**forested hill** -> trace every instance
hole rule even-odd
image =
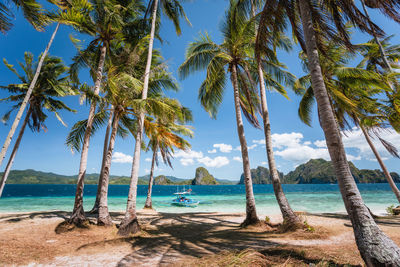
[[[284,179],[286,183],[304,184],[308,184],[312,183],[316,184],[325,183],[336,183],[336,179],[333,167],[330,161],[327,161],[323,159],[312,159],[306,163],[298,166],[295,170],[290,172],[286,175]],[[380,170],[359,169],[351,162],[349,162],[350,168],[353,175],[357,183],[385,183],[387,182],[382,171]],[[395,182],[400,182],[400,176],[396,173],[392,171],[391,175]]]
[[[77,180],[77,175],[71,176],[62,175],[49,172],[43,172],[30,169],[25,170],[15,170],[11,171],[8,179],[6,184],[75,184]],[[110,184],[129,184],[130,177],[122,176],[116,176],[110,175]],[[85,174],[85,184],[97,184],[99,176],[99,174]],[[146,177],[139,177],[139,184],[146,184]]]
[[[30,169],[25,170],[15,170],[11,171],[6,184],[75,184],[77,180],[77,175],[69,176],[57,174],[49,172],[43,172]],[[155,184],[159,184],[162,185],[166,184],[170,185],[174,184],[192,184],[192,179],[185,179],[179,178],[172,176],[163,176],[161,177],[166,178],[161,181],[159,176]],[[130,177],[126,176],[120,176],[110,175],[110,184],[119,185],[128,185],[130,181]],[[99,174],[86,174],[85,179],[85,184],[97,184],[99,176]],[[139,177],[138,185],[148,185],[149,175]],[[234,184],[234,182],[227,180],[221,180],[217,179],[218,184]],[[1,172],[0,175],[4,175]]]
[[[332,164],[331,162],[323,159],[312,159],[304,164],[299,165],[294,171],[292,171],[285,175],[279,173],[282,183],[291,184],[332,184],[337,182]],[[380,170],[359,169],[351,162],[349,162],[351,171],[357,183],[386,183],[386,179],[382,171]],[[251,171],[254,184],[271,184],[270,174],[268,169],[260,166],[256,169],[252,169]],[[400,177],[397,173],[393,172],[391,174],[395,182],[400,183]],[[239,183],[243,184],[243,174]]]

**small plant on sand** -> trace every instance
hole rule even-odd
[[[265,221],[268,225],[270,223],[270,219],[267,215],[265,218]]]
[[[393,208],[394,210],[394,205],[392,205],[386,208],[386,212],[390,215],[395,215],[394,211]]]
[[[310,232],[315,232],[315,228],[313,226],[309,225],[307,221],[305,219],[304,221],[304,227],[305,231]]]

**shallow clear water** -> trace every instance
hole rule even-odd
[[[245,212],[245,190],[243,185],[219,185],[217,186],[191,186],[192,190],[196,193],[192,197],[205,203],[195,207],[175,207],[168,204],[173,198],[172,194],[177,190],[177,186],[153,186],[153,205],[156,210],[162,212]],[[3,196],[0,200],[0,212],[17,212],[59,210],[71,210],[74,202],[75,185],[6,185]],[[345,212],[344,206],[337,185],[323,184],[315,184],[311,185],[283,185],[284,189],[292,207],[297,211],[318,212]],[[359,184],[358,186],[365,202],[374,213],[383,214],[388,206],[398,203],[388,184]],[[279,210],[273,192],[272,185],[254,185],[254,190],[258,214],[278,214]],[[109,211],[124,211],[129,187],[125,185],[111,185],[109,189]],[[85,185],[84,209],[89,211],[94,203],[97,185]],[[144,205],[148,186],[138,186],[138,194],[137,205],[140,210]]]

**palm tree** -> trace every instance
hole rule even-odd
[[[27,21],[37,30],[41,30],[43,25],[43,21],[42,6],[34,0],[14,0],[10,2],[12,2],[17,8],[21,8],[24,16]],[[1,2],[0,5],[0,31],[4,34],[11,29],[13,25],[11,21],[14,15],[7,5],[7,3]]]
[[[238,134],[241,146],[246,193],[246,218],[242,225],[254,224],[259,221],[257,216],[248,153],[247,143],[245,137],[244,129],[241,111],[252,125],[259,127],[256,116],[258,99],[253,84],[249,81],[251,74],[248,70],[254,69],[251,55],[247,52],[253,50],[254,28],[254,20],[247,20],[240,14],[237,1],[231,1],[221,31],[224,37],[223,43],[219,45],[213,42],[207,34],[203,35],[197,40],[190,44],[186,52],[186,58],[183,64],[179,68],[180,77],[184,79],[190,74],[203,69],[207,69],[207,75],[199,90],[199,99],[202,105],[211,117],[215,118],[219,105],[222,101],[224,92],[226,85],[227,74],[230,73],[231,82],[233,87],[235,110]]]
[[[40,59],[30,85],[23,100],[9,132],[4,143],[0,153],[0,167],[5,157],[10,144],[27,105],[38,78],[40,74],[43,62],[51,46],[60,25],[60,22],[58,22],[48,43]],[[47,24],[52,20],[51,16],[46,16],[41,13],[41,6],[33,0],[14,1],[15,5],[23,7],[25,17],[38,29]],[[70,2],[63,0],[50,1],[56,4],[62,12],[68,10],[70,17],[79,18],[80,14],[78,10],[81,8],[81,2],[72,0],[70,4]],[[0,2],[0,31],[4,22],[7,30],[7,17],[3,17],[2,11],[8,14],[7,8]],[[71,3],[73,4],[75,8],[70,8],[72,7]]]
[[[345,47],[332,43],[328,42],[326,55],[320,55],[321,68],[332,106],[334,112],[339,125],[342,130],[351,129],[351,123],[347,120],[346,116],[350,118],[362,131],[366,140],[379,163],[386,178],[400,203],[400,192],[394,182],[390,174],[371,139],[369,129],[374,132],[382,143],[392,155],[398,157],[397,151],[394,146],[380,137],[377,132],[377,129],[386,128],[382,120],[384,116],[380,115],[380,105],[374,97],[388,90],[391,90],[389,84],[385,82],[386,78],[375,72],[358,68],[346,67],[350,60],[354,58],[354,54],[350,53]],[[300,89],[304,89],[304,94],[299,106],[299,115],[303,122],[310,126],[312,105],[315,100],[312,87],[310,84],[310,76],[309,74],[299,79],[297,83]],[[306,62],[308,60],[303,53],[300,57]]]
[[[89,44],[87,48],[83,51],[79,51],[81,57],[77,58],[78,66],[86,65],[84,54],[91,53],[99,48],[100,54],[95,75],[95,83],[93,93],[95,97],[99,95],[101,83],[103,78],[103,70],[106,59],[107,50],[109,50],[111,42],[123,38],[124,27],[130,27],[130,21],[138,17],[142,9],[141,3],[136,1],[128,3],[116,0],[94,0],[89,2],[84,0],[86,7],[82,12],[82,17],[78,19],[67,12],[59,13],[59,20],[65,23],[71,24],[77,31],[93,36],[94,38]],[[83,208],[83,197],[84,179],[86,171],[89,144],[96,107],[96,100],[93,100],[90,107],[85,134],[83,140],[80,164],[77,182],[77,187],[76,191],[74,208],[71,216],[69,222],[78,225],[84,223],[86,219]]]
[[[162,8],[165,14],[174,24],[177,34],[181,34],[180,23],[180,18],[183,17],[188,21],[179,0],[150,0],[149,3],[147,12],[151,10],[152,18],[148,50],[147,60],[144,74],[144,78],[142,96],[142,101],[147,99],[149,84],[149,77],[150,77],[153,54],[153,46],[156,29],[157,14],[160,8]],[[119,234],[124,235],[137,231],[138,227],[137,228],[136,207],[136,194],[139,170],[141,146],[143,137],[144,118],[145,116],[144,112],[141,112],[139,117],[138,130],[135,138],[136,140],[132,166],[130,186],[128,195],[127,206],[125,216],[119,227]]]
[[[280,48],[288,51],[291,47],[290,43],[284,35],[279,32],[272,34],[269,32],[263,32],[263,34],[259,34],[256,38],[266,40],[262,46],[259,44],[256,52],[257,70],[260,87],[261,110],[262,114],[265,138],[266,146],[266,150],[268,161],[270,174],[273,185],[275,195],[283,217],[283,222],[285,229],[290,229],[292,230],[304,226],[300,219],[293,211],[283,191],[275,161],[272,143],[271,128],[268,108],[266,94],[266,85],[271,89],[275,88],[279,92],[283,93],[287,97],[286,92],[279,82],[284,82],[292,87],[294,78],[291,74],[286,72],[281,69],[282,64],[278,60],[276,54],[276,48]],[[250,3],[251,7],[252,18],[257,18],[256,13],[257,7],[261,6],[263,1],[256,0],[246,1],[241,0],[246,8]],[[256,33],[258,27],[256,25]]]
[[[68,69],[63,63],[61,59],[56,57],[47,56],[44,60],[41,74],[38,79],[29,101],[29,107],[10,157],[3,175],[0,186],[0,197],[6,182],[14,160],[27,124],[29,123],[31,130],[35,131],[39,131],[46,128],[44,124],[47,116],[44,110],[54,113],[57,119],[65,126],[58,112],[60,110],[74,111],[56,98],[71,95],[75,95],[77,92],[69,84],[68,76],[65,75]],[[22,84],[11,84],[7,86],[0,86],[0,88],[8,90],[12,95],[2,100],[17,102],[3,117],[3,121],[7,121],[11,113],[20,106],[25,96],[32,78],[34,77],[34,73],[37,63],[33,63],[33,54],[26,52],[24,57],[25,63],[21,65],[24,71],[24,75],[20,75],[15,68],[4,59],[5,64],[20,80]]]
[[[308,58],[308,68],[311,75],[311,82],[318,108],[321,126],[324,132],[328,148],[344,203],[353,227],[355,238],[361,255],[367,266],[386,265],[400,265],[400,250],[396,244],[379,229],[364,203],[350,170],[339,130],[330,102],[320,65],[319,52],[325,50],[321,40],[331,39],[351,46],[350,40],[345,30],[344,22],[348,18],[360,29],[369,33],[373,31],[381,35],[382,31],[379,27],[369,21],[359,10],[353,1],[345,0],[333,1],[321,1],[317,4],[310,0],[274,0],[266,2],[263,11],[269,16],[268,20],[274,19],[281,26],[287,17],[292,27],[292,31]],[[261,31],[265,30],[263,20],[260,27]],[[327,19],[333,23],[327,23]]]
[[[192,137],[193,135],[192,131],[186,126],[169,122],[164,123],[159,120],[158,121],[145,123],[145,130],[146,134],[149,138],[147,149],[151,149],[153,153],[152,157],[149,181],[147,196],[144,208],[152,209],[152,201],[151,197],[152,193],[152,188],[154,181],[154,168],[156,164],[158,167],[158,152],[160,152],[162,158],[164,163],[169,165],[172,169],[171,157],[172,158],[174,151],[174,147],[180,150],[186,150],[191,147],[189,143],[179,135],[182,135]],[[191,115],[189,111],[185,116],[185,122],[191,119]]]
[[[357,45],[357,47],[363,57],[362,61],[358,64],[358,68],[362,68],[382,74],[392,81],[390,84],[392,90],[386,92],[385,108],[381,110],[385,113],[389,123],[398,132],[400,132],[400,106],[397,100],[400,94],[398,78],[398,71],[400,67],[398,63],[400,59],[400,45],[391,45],[390,40],[392,35],[381,40],[379,45],[375,39],[365,43]],[[385,61],[389,63],[390,69],[387,69]],[[385,57],[383,57],[381,51],[385,52]]]

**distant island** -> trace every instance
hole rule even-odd
[[[307,163],[299,165],[294,171],[292,171],[285,175],[282,173],[278,173],[283,184],[333,184],[337,182],[333,167],[330,161],[327,161],[323,159],[310,159]],[[382,171],[380,170],[359,169],[351,162],[349,162],[350,168],[354,178],[357,183],[385,183],[387,182]],[[252,178],[254,184],[271,184],[271,180],[268,168],[265,168],[260,166],[251,170]],[[391,172],[391,176],[396,183],[400,183],[400,175],[394,172]],[[238,184],[243,184],[244,177],[243,173]]]
[[[332,184],[337,182],[331,162],[323,159],[311,159],[306,163],[300,165],[294,170],[285,175],[281,172],[278,173],[283,184]],[[43,172],[30,169],[26,170],[12,170],[8,179],[7,184],[75,184],[77,179],[77,175],[71,176],[62,175],[49,172]],[[158,175],[154,180],[154,185],[224,185],[243,184],[244,178],[242,173],[239,182],[223,179],[218,179],[211,175],[207,169],[203,167],[198,167],[195,172],[195,177],[191,179],[185,179],[172,176]],[[357,183],[387,183],[382,171],[378,170],[358,169],[351,161],[349,163],[352,173]],[[270,174],[268,168],[260,166],[251,170],[253,184],[271,184]],[[110,185],[129,185],[130,177],[110,175]],[[85,184],[97,184],[99,176],[99,174],[86,174],[85,179]],[[138,185],[147,185],[149,180],[149,175],[139,177]],[[400,183],[400,175],[392,171],[391,175],[395,182]]]
[[[11,171],[6,184],[75,184],[77,180],[77,175],[70,176],[57,174],[50,172],[45,172],[29,169],[25,170],[15,170]],[[160,175],[154,178],[154,185],[222,185],[237,184],[237,182],[223,179],[217,179],[208,172],[208,170],[203,167],[196,168],[195,177],[192,179],[185,179],[169,176]],[[130,181],[130,177],[126,176],[120,176],[110,175],[110,185],[128,185]],[[99,174],[85,174],[85,184],[97,184],[99,178]],[[148,185],[149,175],[139,177],[138,183],[140,185]],[[1,172],[0,175],[4,175]]]

